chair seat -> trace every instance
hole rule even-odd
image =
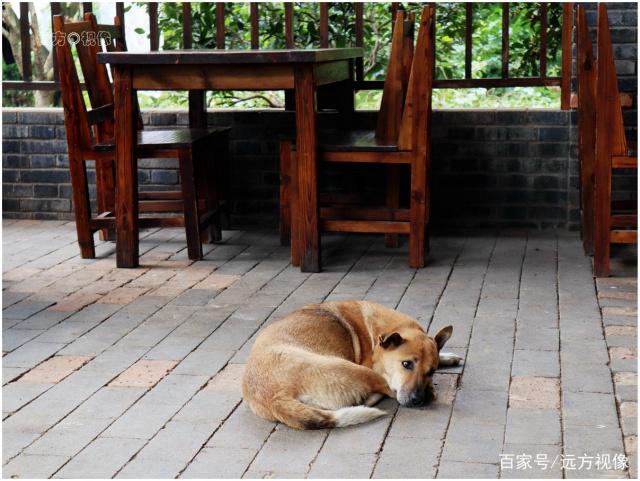
[[[139,149],[177,149],[190,148],[194,143],[225,132],[229,131],[230,127],[213,127],[211,128],[190,128],[163,130],[142,130],[137,132],[137,145]],[[98,151],[111,151],[115,149],[115,145],[111,143],[103,143],[94,145],[94,149]]]
[[[320,151],[347,152],[394,152],[399,151],[398,146],[392,143],[382,142],[376,139],[374,130],[363,130],[342,132],[333,131],[320,131],[318,137],[318,146]],[[295,144],[293,144],[291,149],[296,150]]]

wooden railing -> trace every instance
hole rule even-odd
[[[464,79],[438,79],[434,81],[434,88],[485,88],[531,86],[561,86],[561,109],[569,109],[570,103],[572,49],[573,3],[563,3],[563,14],[561,47],[562,53],[561,76],[547,76],[547,57],[548,3],[541,3],[540,10],[541,33],[540,42],[539,75],[534,77],[511,77],[509,70],[509,3],[502,3],[501,78],[472,78],[472,33],[473,3],[465,3],[465,36]],[[30,52],[31,46],[28,3],[20,2],[20,27],[23,81],[3,81],[3,89],[36,90],[59,90],[57,71],[54,61],[54,77],[56,81],[32,81],[32,69]],[[383,81],[365,80],[363,58],[356,61],[354,89],[359,90],[373,90],[382,89]],[[158,50],[160,34],[158,26],[158,2],[149,2],[149,34],[151,50]],[[319,44],[321,48],[329,48],[329,3],[323,1],[319,7],[320,13]],[[294,5],[290,2],[284,2],[285,16],[284,29],[285,47],[295,48],[293,23],[294,19]],[[252,49],[259,49],[259,3],[250,3],[250,44]],[[183,1],[183,44],[185,48],[192,48],[192,26],[191,3]],[[364,47],[364,3],[355,3],[355,46]],[[219,1],[216,5],[216,48],[225,48],[224,3]],[[123,2],[116,2],[116,13],[125,23],[125,10]],[[51,2],[51,16],[60,13],[62,5],[58,2]],[[390,8],[393,21],[397,11],[402,5],[398,2],[392,2]],[[82,12],[92,12],[92,2],[82,2]]]

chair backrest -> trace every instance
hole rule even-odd
[[[392,37],[391,51],[389,58],[380,109],[378,115],[376,133],[376,139],[382,142],[396,142],[398,137],[411,66],[413,55],[413,28],[414,14],[410,13],[405,16],[404,10],[397,10]]]
[[[403,111],[398,140],[398,147],[403,150],[414,150],[426,155],[430,147],[430,140],[433,77],[434,73],[435,35],[434,23],[435,15],[435,6],[428,5],[423,8],[420,20],[417,40],[411,68],[408,88]]]
[[[595,98],[596,78],[596,65],[593,54],[593,50],[584,5],[577,6],[576,27],[577,53],[576,63],[577,67],[578,113],[579,156],[583,166],[590,166],[594,163],[595,149],[595,126],[596,116]]]
[[[599,2],[598,9],[596,86],[596,109],[597,127],[596,136],[604,134],[607,138],[608,149],[611,155],[627,156],[628,151],[617,79],[606,5]]]
[[[124,34],[119,17],[115,17],[114,25],[98,24],[94,14],[89,12],[84,15],[84,20],[76,22],[65,22],[63,16],[59,15],[54,16],[54,29],[56,36],[56,53],[61,74],[60,78],[65,116],[69,118],[71,125],[67,126],[67,133],[71,129],[71,135],[77,138],[83,149],[89,150],[94,142],[105,143],[112,141],[114,132],[113,89],[106,65],[98,63],[97,54],[102,51],[126,51]],[[80,89],[80,83],[72,52],[74,47],[82,70],[90,106],[89,110]]]

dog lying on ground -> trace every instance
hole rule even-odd
[[[454,354],[439,352],[452,334],[452,325],[441,329],[433,338],[429,337],[417,321],[408,316],[381,305],[365,301],[344,301],[309,305],[298,310],[266,327],[257,338],[248,359],[242,385],[244,399],[255,414],[268,420],[281,422],[296,429],[317,429],[346,426],[366,422],[387,414],[382,410],[372,407],[385,396],[396,398],[402,406],[417,406],[434,399],[432,377],[438,366],[459,364],[462,359]]]

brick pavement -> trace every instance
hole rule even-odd
[[[386,249],[379,238],[364,236],[327,236],[324,240],[325,271],[306,275],[289,264],[287,248],[279,247],[275,233],[258,231],[225,231],[223,244],[205,246],[205,261],[188,262],[181,229],[148,230],[141,233],[141,268],[116,270],[113,243],[99,243],[97,260],[81,260],[77,255],[74,225],[63,221],[3,221],[3,477],[185,477],[413,478],[490,477],[637,477],[637,281],[635,276],[593,280],[590,265],[575,234],[511,232],[433,238],[429,267],[420,271],[406,267],[406,249]],[[464,366],[440,371],[435,378],[438,400],[421,409],[400,408],[393,399],[381,402],[388,415],[372,423],[344,429],[301,432],[254,417],[243,403],[238,385],[246,357],[260,328],[296,308],[312,302],[353,298],[373,300],[416,316],[431,333],[450,322],[455,327],[449,348],[467,358]],[[631,469],[596,469],[595,456],[629,454]],[[561,455],[594,459],[592,470],[574,469],[557,461]],[[511,469],[504,460],[524,454],[532,455],[531,469]]]

